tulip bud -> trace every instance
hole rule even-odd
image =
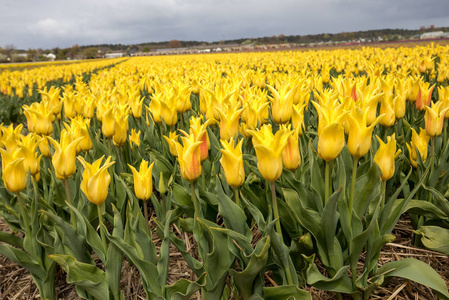
[[[14,193],[18,193],[23,190],[26,186],[27,180],[27,176],[25,170],[24,162],[24,158],[18,157],[18,150],[11,154],[4,150],[0,149],[2,160],[2,178],[4,182],[5,186],[7,190]]]

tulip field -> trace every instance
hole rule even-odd
[[[383,264],[380,258],[384,246],[395,241],[393,230],[404,217],[412,227],[407,238],[414,248],[449,256],[449,59],[449,45],[431,43],[407,48],[373,48],[164,56],[87,61],[67,64],[49,64],[27,69],[0,68],[0,146],[2,179],[0,183],[0,221],[8,225],[0,233],[0,255],[28,270],[38,290],[38,299],[57,299],[56,280],[62,273],[66,284],[74,287],[78,298],[87,299],[271,299],[317,299],[311,291],[324,291],[336,299],[373,299],[387,283],[398,278],[425,287],[426,295],[411,291],[413,299],[449,299],[447,283],[430,265],[414,257],[401,258]],[[124,266],[135,269],[144,296],[133,295],[131,286],[124,284]],[[186,275],[173,280],[171,267],[177,260]]]

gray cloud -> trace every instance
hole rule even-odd
[[[376,0],[322,0],[318,1],[294,0],[280,0],[276,1],[260,0],[224,0],[220,1],[204,0],[169,0],[165,1],[149,0],[98,0],[94,1],[82,0],[61,0],[57,1],[43,0],[2,0],[0,16],[0,46],[12,44],[21,49],[38,48],[69,47],[75,44],[84,45],[106,43],[119,43],[128,44],[176,39],[183,40],[216,41],[223,39],[249,38],[283,34],[294,35],[347,32],[372,29],[395,28],[416,29],[423,25],[449,26],[449,0]]]

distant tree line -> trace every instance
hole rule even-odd
[[[194,41],[182,41],[174,39],[170,41],[141,43],[133,45],[119,44],[102,44],[81,46],[76,44],[69,48],[37,49],[19,50],[13,44],[0,47],[0,63],[11,62],[30,61],[44,61],[49,59],[47,54],[51,53],[56,56],[56,60],[101,58],[107,53],[116,52],[121,52],[128,56],[138,51],[147,52],[155,51],[159,49],[214,45],[238,44],[244,45],[253,44],[257,45],[280,44],[290,43],[297,44],[305,44],[323,42],[339,42],[363,39],[368,40],[378,40],[379,36],[383,40],[396,40],[401,37],[407,39],[414,37],[426,32],[437,31],[449,32],[449,27],[436,27],[432,25],[427,27],[423,26],[416,30],[400,29],[382,29],[352,32],[330,33],[326,33],[310,35],[289,35],[287,36],[283,34],[272,36],[253,38],[246,37],[239,39],[227,40],[216,42]]]

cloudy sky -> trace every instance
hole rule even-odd
[[[75,44],[86,45],[107,43],[114,44],[136,44],[146,42],[168,41],[172,39],[206,41],[210,42],[231,39],[269,36],[282,34],[287,35],[296,35],[346,32],[363,30],[393,28],[417,29],[421,26],[449,27],[449,0],[257,0],[24,0],[0,0],[0,48],[13,44],[17,49],[39,48],[70,47]]]

